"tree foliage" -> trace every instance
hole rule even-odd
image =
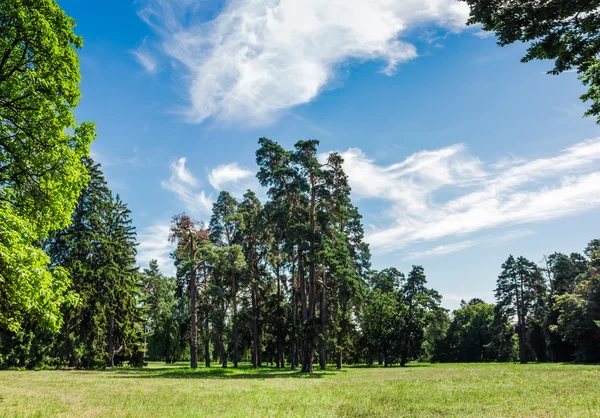
[[[0,9],[0,280],[3,290],[0,294],[0,325],[16,330],[20,328],[25,317],[51,329],[57,329],[61,323],[60,307],[65,304],[72,304],[77,300],[69,290],[69,281],[66,272],[59,268],[48,269],[49,260],[38,244],[49,232],[67,226],[79,194],[87,179],[86,168],[81,158],[89,154],[89,146],[95,134],[91,123],[76,124],[73,112],[79,98],[79,62],[76,50],[82,46],[82,39],[73,33],[74,21],[52,0],[14,0],[1,3]]]

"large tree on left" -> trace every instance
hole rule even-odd
[[[75,297],[69,290],[69,277],[61,268],[49,268],[49,257],[42,251],[40,243],[50,231],[61,229],[68,225],[79,194],[87,179],[87,173],[81,158],[89,154],[89,146],[95,135],[92,123],[76,124],[73,112],[80,96],[79,84],[80,78],[77,50],[82,46],[82,39],[73,33],[74,21],[52,0],[7,0],[0,3],[0,326],[17,331],[25,318],[52,329],[57,329],[61,322],[60,308],[67,302],[73,302]]]

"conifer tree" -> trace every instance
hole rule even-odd
[[[192,368],[198,368],[198,296],[199,292],[198,281],[198,273],[200,268],[203,267],[206,260],[199,257],[199,253],[209,242],[209,237],[208,230],[185,214],[181,214],[173,217],[171,227],[171,233],[169,239],[177,244],[177,248],[174,254],[179,270],[178,275],[185,277],[187,276],[187,288],[190,298],[190,363]]]
[[[527,323],[539,307],[543,306],[546,288],[540,269],[532,262],[523,257],[514,258],[511,254],[502,266],[502,271],[498,278],[495,294],[497,301],[497,308],[501,314],[508,318],[515,317],[517,321],[517,332],[519,339],[519,359],[521,363],[527,363],[529,358],[528,350],[529,344],[527,333]]]

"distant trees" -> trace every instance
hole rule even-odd
[[[414,265],[407,277],[392,267],[379,272],[374,272],[371,279],[372,290],[367,298],[362,327],[365,334],[365,340],[368,357],[368,362],[375,360],[386,365],[398,363],[403,367],[410,361],[420,358],[423,353],[426,327],[429,322],[433,322],[435,317],[444,310],[440,307],[441,296],[435,291],[425,287],[426,281],[423,267]]]
[[[514,258],[511,254],[502,266],[502,271],[498,278],[495,294],[498,303],[496,307],[499,315],[509,319],[516,318],[517,333],[519,340],[519,359],[521,363],[527,363],[529,359],[528,348],[531,342],[529,335],[534,328],[539,326],[545,315],[546,286],[540,269],[536,264],[522,257]],[[538,354],[546,351],[544,346]]]
[[[141,277],[142,285],[142,294],[140,299],[143,318],[144,344],[144,354],[147,360],[161,360],[171,363],[185,357],[185,345],[180,334],[180,324],[181,320],[176,299],[176,282],[174,277],[165,276],[160,272],[157,260],[151,260],[148,268],[143,270]]]
[[[577,277],[571,291],[560,294],[553,297],[554,304],[553,310],[556,315],[556,324],[550,327],[562,340],[568,343],[574,348],[573,357],[576,361],[589,362],[600,362],[600,240],[593,240],[587,247],[585,252],[589,260],[585,269]]]
[[[511,337],[507,339],[497,338],[506,328],[511,329],[509,320],[505,317],[496,318],[496,305],[486,303],[480,299],[473,299],[468,302],[461,301],[461,308],[453,312],[451,321],[445,334],[438,340],[432,357],[434,361],[451,362],[485,362],[512,359],[512,355],[505,356],[504,353],[510,353],[515,349]]]
[[[535,0],[460,0],[467,3],[471,10],[469,24],[482,24],[484,30],[496,33],[499,45],[504,46],[519,41],[528,43],[528,51],[522,61],[526,62],[536,59],[545,60],[549,59],[554,60],[554,68],[548,73],[557,74],[573,69],[579,74],[579,78],[589,89],[580,99],[593,102],[585,116],[596,116],[600,123],[600,62],[598,58],[600,51],[600,0],[559,0],[542,2]]]
[[[260,138],[257,153],[258,179],[267,190],[267,198],[263,202],[249,189],[239,201],[223,190],[215,203],[208,228],[192,222],[185,214],[174,218],[174,232],[178,245],[174,255],[178,273],[177,298],[186,313],[178,335],[191,342],[189,356],[203,346],[206,366],[216,359],[226,368],[231,352],[234,368],[243,358],[257,368],[267,362],[284,368],[286,362],[293,370],[302,363],[302,370],[311,373],[315,363],[323,369],[332,364],[341,369],[343,361],[404,365],[416,360],[466,362],[512,361],[518,357],[521,362],[555,360],[562,344],[566,359],[589,359],[587,355],[575,356],[574,352],[590,353],[595,333],[594,280],[590,268],[592,249],[586,251],[587,256],[552,254],[542,267],[522,257],[508,257],[497,280],[496,305],[473,299],[450,314],[441,307],[441,294],[428,287],[423,266],[415,266],[405,275],[393,267],[377,271],[371,269],[369,247],[364,241],[360,215],[350,199],[350,190],[341,157],[335,153],[317,159],[318,141],[299,141],[291,151],[266,138]],[[193,338],[194,312],[199,315],[197,337]],[[191,300],[192,286],[196,286],[197,305]],[[590,280],[580,279],[587,274]]]

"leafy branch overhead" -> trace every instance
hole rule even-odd
[[[484,30],[493,32],[498,36],[498,45],[503,46],[520,41],[528,44],[527,53],[523,58],[523,62],[534,60],[554,60],[554,67],[548,71],[551,75],[573,70],[577,72],[581,81],[588,87],[588,91],[580,97],[591,105],[585,116],[595,116],[600,124],[600,0],[552,0],[548,1],[528,0],[459,0],[467,3],[470,7],[470,17],[468,23],[472,25],[481,24]]]

